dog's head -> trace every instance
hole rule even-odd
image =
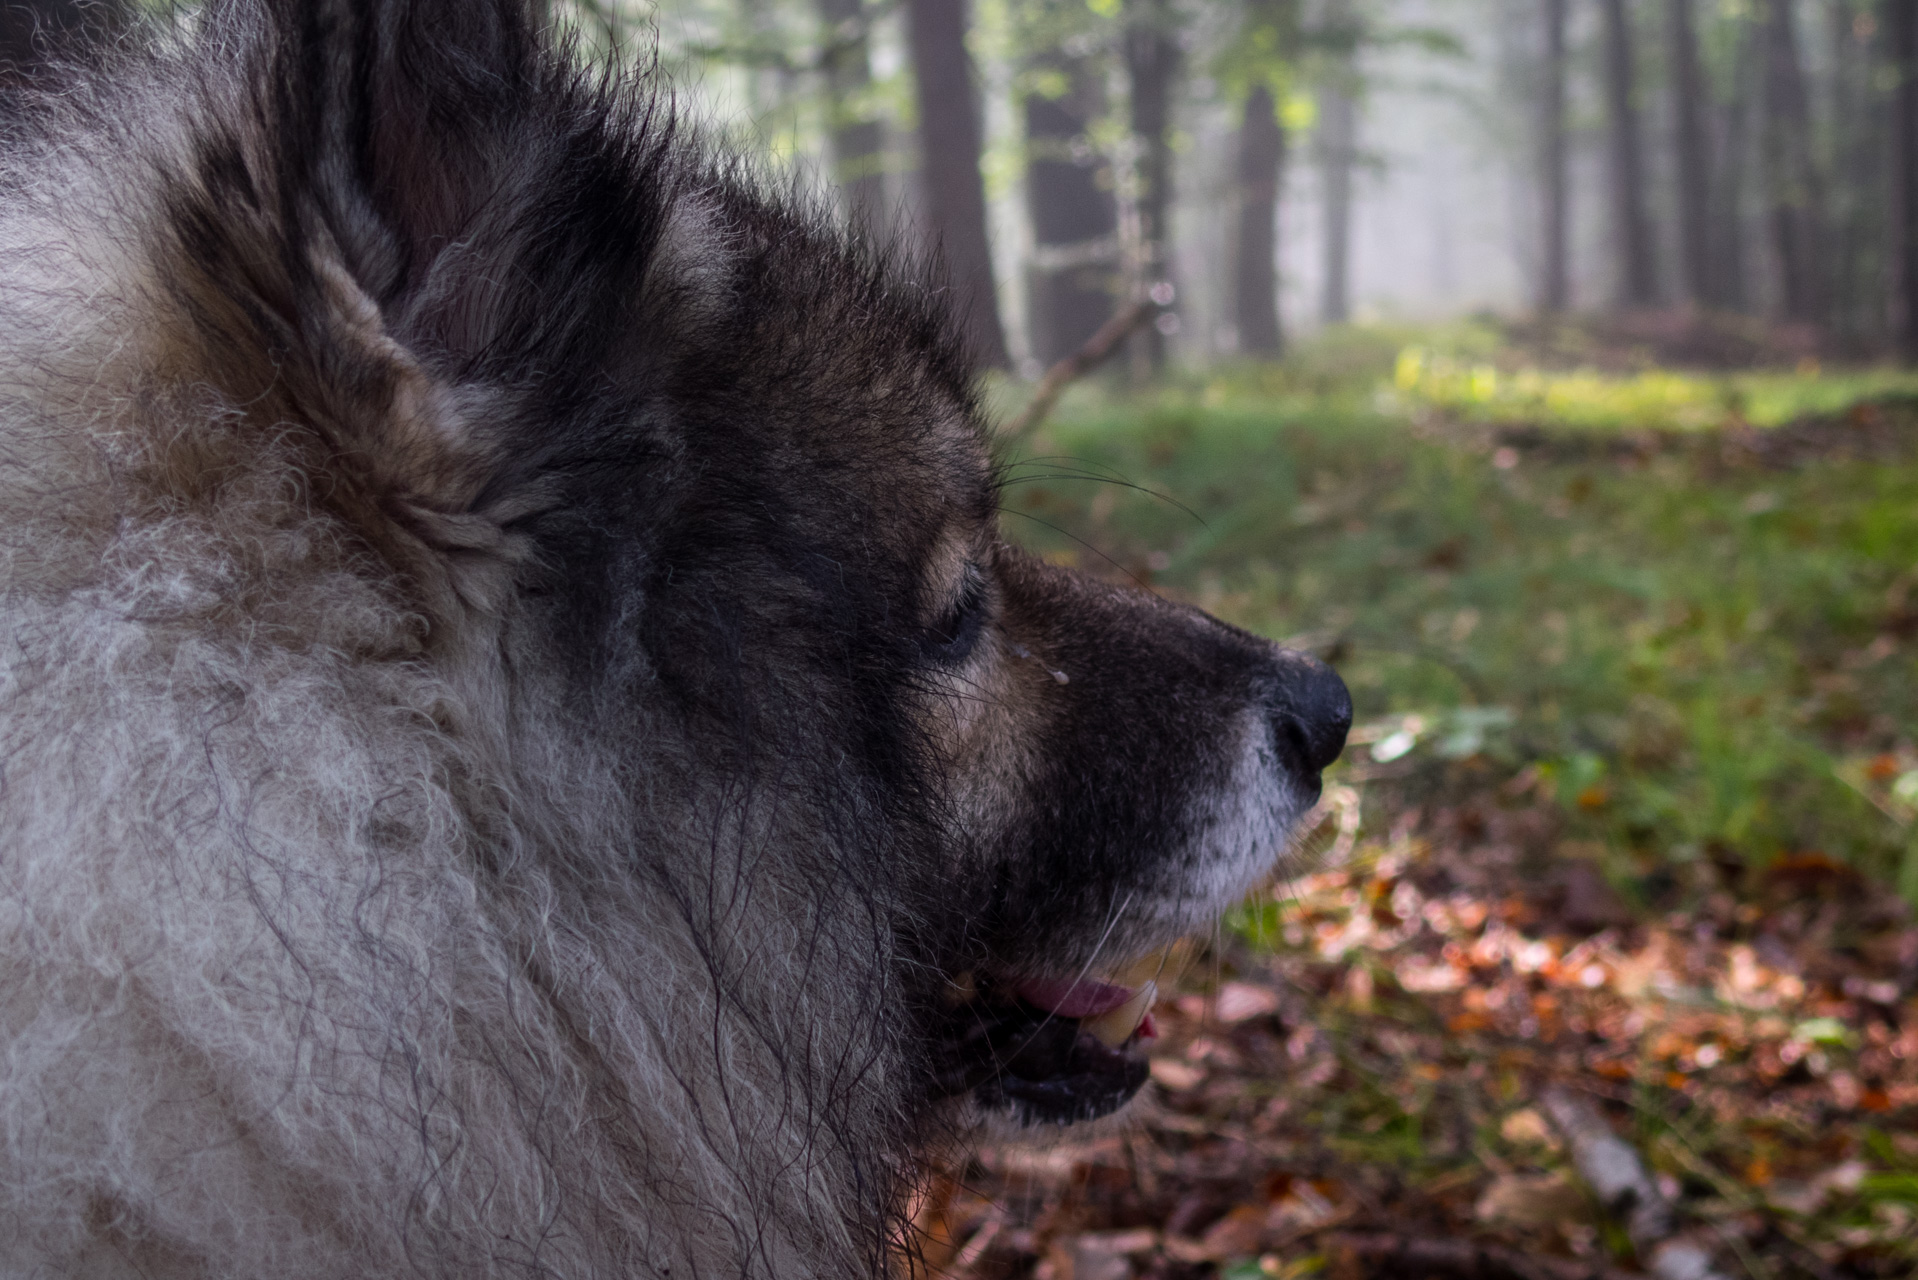
[[[347,516],[411,587],[443,661],[489,689],[515,679],[492,655],[570,674],[564,691],[595,730],[623,740],[635,771],[670,767],[754,786],[841,833],[855,854],[833,864],[901,914],[894,964],[928,1098],[964,1092],[1031,1121],[1102,1115],[1137,1090],[1150,994],[1119,977],[1131,962],[1212,919],[1270,866],[1341,746],[1351,710],[1342,683],[1324,667],[1189,609],[1043,565],[1001,539],[990,443],[938,294],[762,195],[676,136],[668,106],[641,87],[610,90],[556,55],[518,0],[293,0],[214,7],[206,24],[247,58],[224,72],[181,141],[187,163],[167,173],[161,223],[178,240],[166,284],[197,326],[192,371],[232,397],[309,428]],[[640,825],[670,829],[714,792],[637,784]],[[236,93],[266,133],[221,127]]]
[[[1002,540],[990,441],[939,290],[885,264],[696,148],[647,84],[614,85],[554,50],[527,0],[216,0],[172,46],[18,110],[7,159],[5,412],[39,456],[68,449],[61,485],[21,480],[23,444],[2,476],[13,588],[69,594],[124,580],[137,625],[195,641],[256,684],[238,704],[256,730],[220,767],[268,778],[309,765],[268,746],[306,703],[354,721],[324,749],[364,754],[363,767],[318,770],[273,837],[286,896],[365,874],[371,896],[402,866],[464,888],[441,905],[498,948],[498,998],[462,995],[460,928],[355,909],[343,946],[368,959],[330,998],[375,1007],[352,982],[392,984],[391,1008],[459,1007],[406,1045],[416,1080],[486,1062],[520,1100],[574,1081],[576,1114],[462,1113],[453,1131],[498,1130],[583,1187],[647,1180],[713,1212],[779,1216],[790,1240],[832,1233],[883,1199],[885,1146],[960,1097],[1029,1122],[1104,1115],[1140,1087],[1151,990],[1128,966],[1214,917],[1269,868],[1341,747],[1351,708],[1326,668],[1187,608],[1040,564]],[[176,857],[232,857],[218,874],[246,884],[270,811],[235,811],[230,843],[182,841]],[[393,922],[433,964],[393,965],[377,931]],[[423,1115],[458,1091],[421,1088],[380,1115]],[[296,962],[330,917],[300,900],[314,936],[274,932]],[[475,1174],[473,1222],[511,1211]],[[300,858],[344,868],[331,880],[283,875]],[[777,1172],[800,1162],[823,1171],[800,1187]],[[203,695],[172,680],[187,724]],[[370,1014],[340,1040],[383,1033]],[[715,1127],[718,1107],[760,1110]],[[682,1258],[709,1246],[686,1225]],[[372,1150],[354,1133],[327,1150]]]

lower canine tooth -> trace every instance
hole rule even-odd
[[[1080,1028],[1111,1048],[1118,1048],[1130,1038],[1152,1006],[1156,997],[1156,983],[1147,981],[1123,1004],[1097,1017],[1083,1021]]]

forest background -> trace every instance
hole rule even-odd
[[[1216,933],[1178,950],[1164,975],[1152,1080],[1125,1128],[953,1154],[914,1206],[900,1272],[994,1280],[1443,1277],[1453,1280],[1844,1280],[1918,1275],[1918,372],[1918,0],[548,0],[592,51],[664,74],[687,117],[883,252],[940,260],[1000,433],[1007,531],[1049,558],[1190,602],[1335,663],[1353,687],[1359,722],[1301,844]],[[113,39],[136,0],[17,0],[0,7],[0,77],[29,78],[64,41]]]

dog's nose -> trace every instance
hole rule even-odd
[[[1308,655],[1285,651],[1280,658],[1287,670],[1271,701],[1276,741],[1295,758],[1302,771],[1316,775],[1340,756],[1352,721],[1352,703],[1346,684],[1328,665]]]

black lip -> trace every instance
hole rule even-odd
[[[1118,1110],[1138,1092],[1149,1075],[1149,1066],[1135,1039],[1115,1050],[1082,1030],[1079,1021],[1049,1012],[1022,1001],[981,999],[949,1013],[939,1035],[934,1077],[938,1096],[953,1097],[970,1092],[985,1108],[1008,1111],[1024,1125],[1065,1124],[1097,1118]]]

